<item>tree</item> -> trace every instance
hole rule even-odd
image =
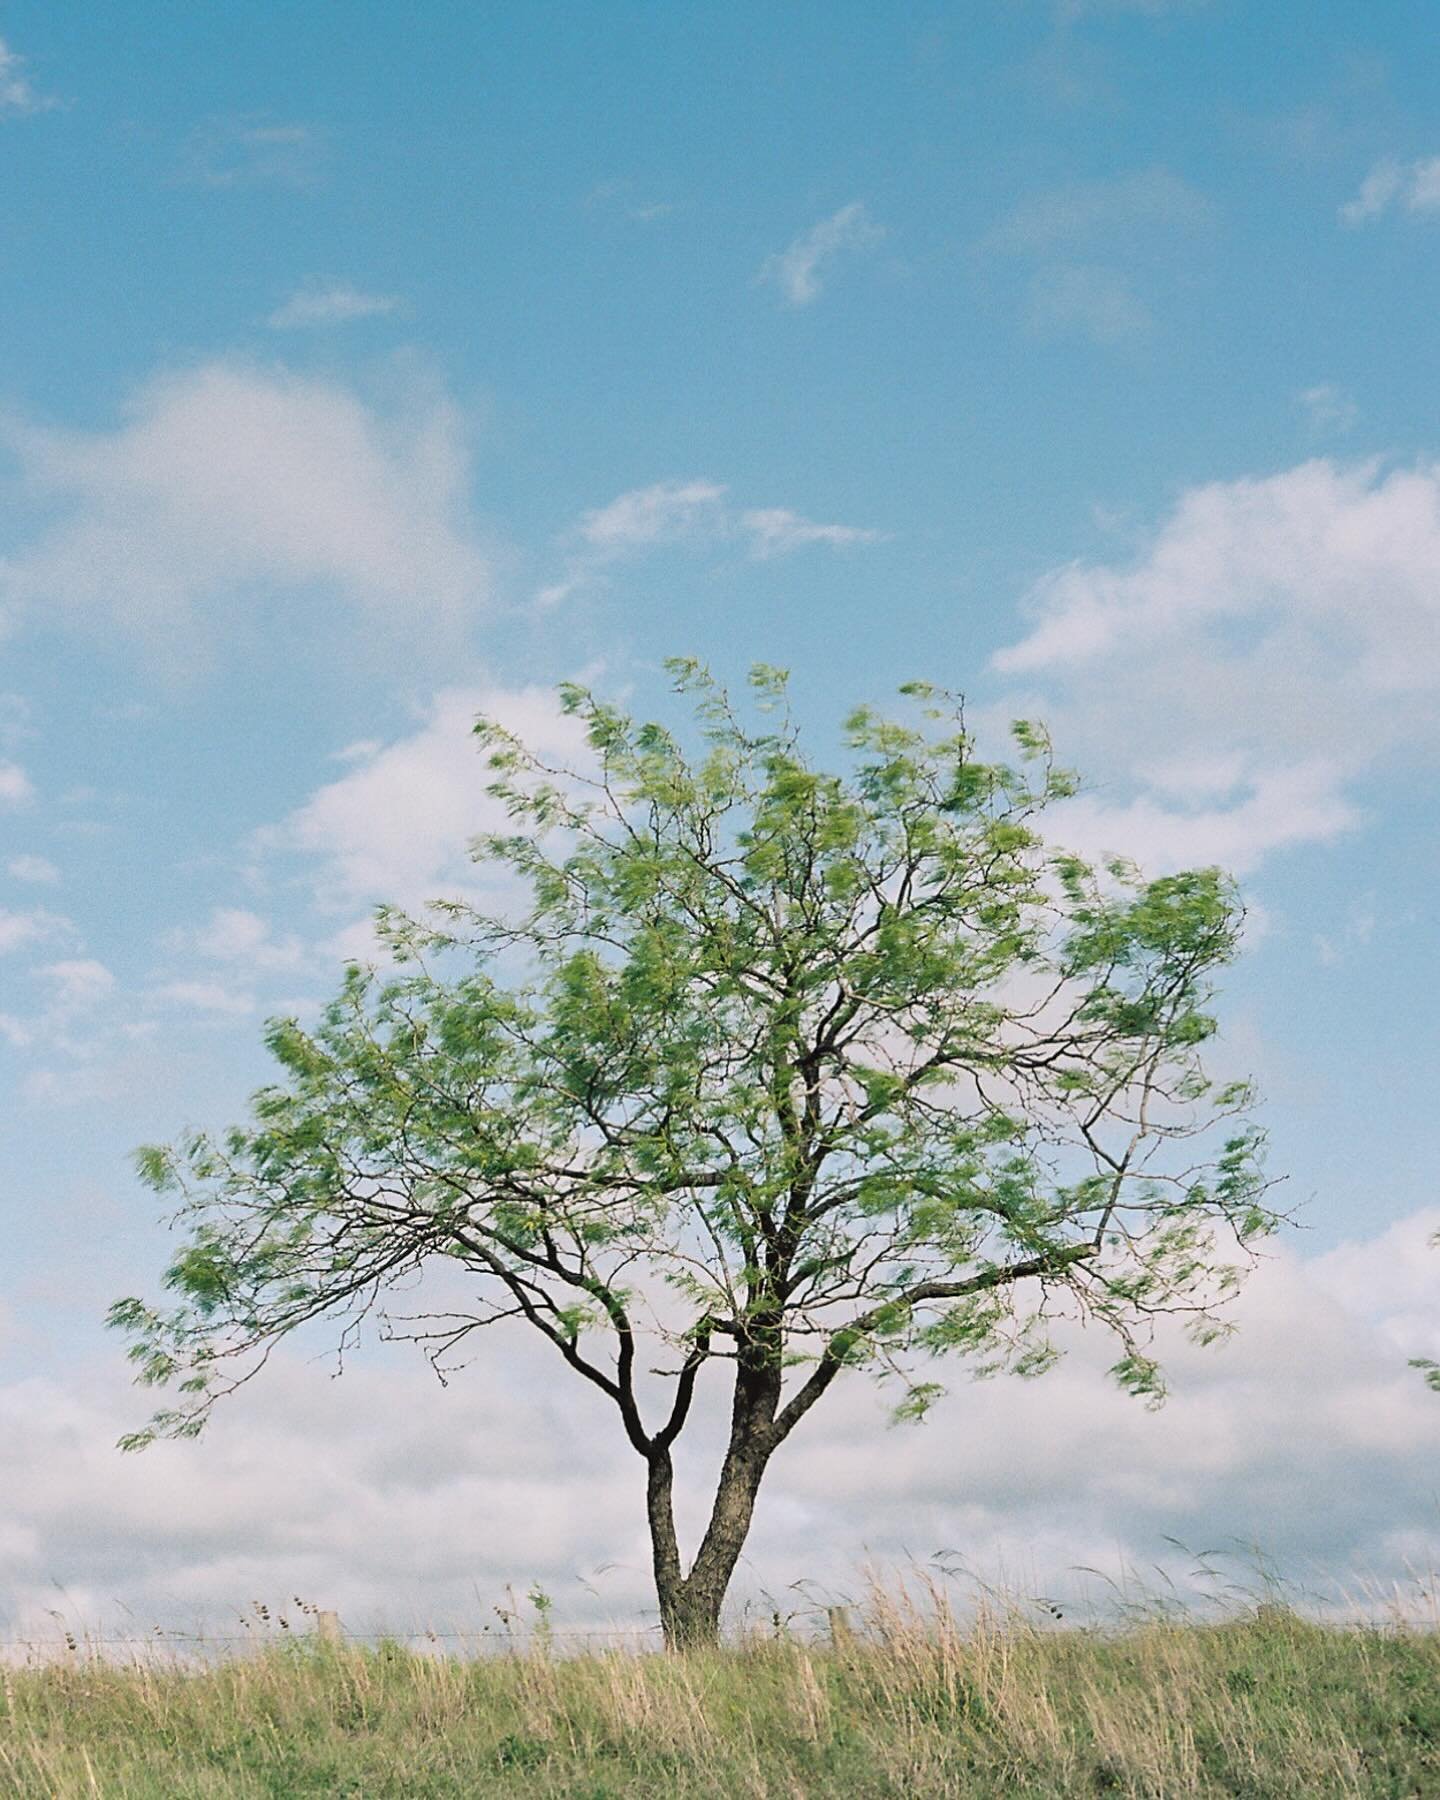
[[[1016,724],[1019,768],[980,760],[958,701],[916,685],[912,725],[857,710],[845,723],[849,773],[824,774],[803,755],[778,671],[752,672],[758,722],[746,725],[704,669],[674,662],[677,689],[693,696],[700,741],[690,753],[660,724],[638,724],[576,685],[560,693],[588,730],[592,766],[552,769],[492,722],[475,727],[514,828],[476,841],[475,858],[518,878],[527,900],[500,917],[450,903],[424,922],[381,911],[398,968],[386,977],[355,966],[316,1030],[280,1019],[267,1032],[284,1078],[255,1097],[251,1122],[218,1138],[198,1132],[139,1158],[153,1187],[180,1195],[188,1236],[165,1275],[175,1309],[116,1303],[142,1383],[177,1384],[181,1399],[127,1443],[198,1432],[215,1404],[292,1331],[323,1318],[423,1341],[440,1370],[480,1329],[522,1320],[609,1403],[644,1468],[659,1616],[671,1647],[711,1641],[771,1458],[843,1372],[865,1366],[902,1382],[900,1414],[920,1415],[940,1390],[914,1373],[920,1356],[959,1352],[979,1370],[1038,1374],[1055,1359],[1050,1320],[1067,1312],[1116,1334],[1115,1377],[1140,1396],[1163,1391],[1148,1336],[1158,1314],[1181,1311],[1201,1338],[1215,1335],[1240,1271],[1231,1253],[1273,1228],[1245,1086],[1216,1087],[1201,1069],[1212,973],[1234,956],[1241,908],[1215,869],[1145,881],[1120,861],[1098,872],[1041,837],[1037,815],[1073,789],[1037,726]],[[707,1527],[687,1568],[673,1522],[673,1454],[703,1377],[728,1384],[729,1430]],[[387,1295],[434,1263],[463,1278],[465,1299],[419,1318],[386,1313]]]

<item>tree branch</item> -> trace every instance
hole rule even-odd
[[[1030,1277],[1056,1275],[1097,1253],[1094,1243],[1085,1243],[1046,1255],[991,1269],[958,1282],[933,1281],[919,1284],[896,1298],[909,1309],[934,1301],[958,1299]],[[896,1302],[887,1302],[868,1310],[833,1333],[810,1376],[775,1417],[771,1437],[777,1446],[819,1399],[845,1365],[850,1350]]]

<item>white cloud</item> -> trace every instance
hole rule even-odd
[[[322,904],[346,908],[386,901],[414,907],[446,894],[473,890],[476,879],[464,847],[476,833],[505,828],[505,807],[485,792],[493,778],[472,733],[476,717],[482,713],[514,731],[532,748],[572,763],[587,756],[581,722],[562,713],[551,689],[448,688],[436,696],[419,730],[361,758],[341,778],[320,788],[281,824],[261,834],[259,846],[264,852],[290,851],[316,859],[316,884]]]
[[[234,907],[216,907],[199,929],[172,934],[169,942],[173,949],[194,951],[212,960],[241,964],[253,970],[289,970],[299,968],[305,960],[304,946],[293,933],[276,940],[266,921],[253,911]]]
[[[1357,225],[1379,216],[1387,209],[1402,187],[1404,178],[1401,166],[1392,159],[1376,164],[1366,176],[1356,197],[1339,208],[1339,217],[1348,225]]]
[[[23,768],[12,762],[0,762],[0,808],[15,808],[26,804],[34,798],[33,785]]]
[[[57,867],[45,857],[27,853],[10,858],[6,865],[7,872],[13,879],[34,884],[53,884],[59,881],[60,873]]]
[[[54,98],[41,95],[37,92],[26,73],[24,60],[0,38],[0,117],[33,114],[53,109],[58,103]]]
[[[687,481],[665,481],[624,493],[605,506],[583,514],[578,534],[591,553],[606,559],[680,538],[719,523],[719,506],[726,492],[725,486],[704,479]]]
[[[1377,1238],[1307,1261],[1284,1249],[1258,1271],[1237,1306],[1238,1335],[1205,1351],[1164,1335],[1173,1398],[1155,1415],[1120,1394],[1102,1373],[1114,1347],[1098,1334],[1075,1334],[1068,1358],[1044,1379],[970,1384],[949,1364],[952,1391],[925,1426],[886,1429],[887,1397],[858,1374],[839,1383],[779,1455],[762,1493],[752,1542],[736,1582],[736,1600],[807,1579],[845,1593],[859,1585],[862,1568],[961,1547],[970,1568],[1069,1601],[1087,1586],[1077,1564],[1118,1572],[1163,1563],[1183,1586],[1190,1561],[1167,1547],[1167,1536],[1199,1548],[1252,1543],[1291,1579],[1336,1590],[1405,1578],[1440,1553],[1433,1498],[1440,1406],[1404,1360],[1440,1349],[1440,1254],[1423,1247],[1435,1217],[1422,1215]],[[337,1606],[352,1630],[477,1629],[508,1580],[522,1592],[536,1578],[557,1598],[560,1625],[641,1624],[650,1608],[638,1466],[604,1400],[564,1374],[553,1352],[518,1327],[477,1344],[481,1364],[441,1390],[413,1352],[362,1353],[336,1383],[327,1364],[288,1353],[218,1413],[208,1441],[120,1457],[113,1438],[145,1416],[148,1397],[85,1369],[72,1382],[16,1381],[0,1388],[0,1476],[10,1497],[3,1557],[8,1631],[56,1635],[51,1609],[63,1604],[70,1624],[188,1627],[203,1613],[220,1630],[255,1598]],[[701,1383],[700,1443],[684,1447],[679,1479],[682,1536],[691,1544],[722,1421],[718,1392]],[[503,1383],[484,1379],[487,1358],[507,1372]]]
[[[777,507],[736,510],[728,504],[725,485],[706,479],[663,481],[623,493],[607,505],[584,513],[574,534],[579,545],[561,579],[541,588],[536,599],[541,606],[553,606],[579,590],[614,562],[668,546],[681,545],[703,546],[745,540],[752,557],[761,560],[815,546],[845,549],[882,540],[885,534],[868,528],[816,523],[789,509]]]
[[[0,690],[0,746],[13,746],[33,735],[33,728],[30,723],[31,711],[30,703],[21,695],[14,692]],[[0,617],[0,628],[3,628],[3,617]]]
[[[1248,874],[1265,855],[1295,844],[1332,841],[1356,824],[1359,814],[1337,791],[1337,771],[1324,765],[1257,773],[1239,783],[1228,803],[1179,807],[1165,794],[1144,794],[1125,803],[1084,795],[1055,808],[1054,837],[1079,854],[1097,859],[1115,854],[1135,856],[1152,875],[1187,867],[1217,865],[1237,875]]]
[[[1331,383],[1322,383],[1301,390],[1295,398],[1304,411],[1311,429],[1316,434],[1342,434],[1352,429],[1359,419],[1359,410],[1356,404],[1342,389]]]
[[[1440,1309],[1436,1305],[1435,1272],[1440,1253],[1435,1241],[1440,1229],[1440,1208],[1431,1208],[1399,1220],[1373,1238],[1349,1240],[1313,1260],[1308,1266],[1317,1285],[1367,1322],[1401,1356],[1440,1356]]]
[[[1152,281],[1163,279],[1179,245],[1214,226],[1219,210],[1207,196],[1165,168],[1155,167],[1100,180],[1073,182],[1023,198],[981,242],[980,249],[993,256],[1019,259],[1031,267],[1025,309],[1031,328],[1047,336],[1077,332],[1105,346],[1147,336],[1156,323],[1150,306],[1137,290],[1134,270],[1144,268]]]
[[[42,1048],[82,1062],[91,1059],[106,1045],[108,1027],[94,1024],[93,1015],[115,992],[115,977],[104,964],[90,957],[69,957],[32,967],[27,973],[44,989],[39,1008],[23,1018],[11,1012],[0,1014],[0,1036],[16,1049]],[[0,952],[74,939],[77,935],[70,921],[38,909],[28,914],[0,913]],[[78,1089],[74,1074],[61,1075],[39,1071],[25,1090],[30,1099]],[[76,1034],[83,1020],[84,1030]]]
[[[1136,294],[1128,277],[1119,271],[1101,266],[1062,264],[1040,269],[1032,282],[1029,297],[1029,323],[1042,336],[1062,336],[1074,332],[1102,345],[1111,345],[1148,336],[1155,327],[1155,318],[1146,303]]]
[[[745,510],[740,517],[740,525],[751,537],[751,552],[756,558],[765,559],[817,544],[843,549],[881,541],[884,534],[876,530],[835,524],[817,524],[783,507]]]
[[[339,384],[271,368],[216,361],[145,385],[117,430],[85,432],[43,429],[11,420],[2,429],[31,493],[61,515],[0,569],[0,597],[36,617],[111,618],[148,641],[158,656],[189,655],[202,617],[209,632],[274,589],[337,595],[366,614],[373,627],[403,626],[408,640],[450,642],[490,588],[490,567],[468,522],[468,452],[461,418],[446,400],[418,385],[395,409],[382,413]]]
[[[1157,231],[1209,229],[1219,216],[1214,202],[1187,182],[1161,166],[1104,179],[1072,182],[1022,199],[985,240],[985,248],[1009,253],[1035,255],[1103,244],[1109,247],[1151,238]]]
[[[1073,21],[1081,18],[1109,13],[1129,13],[1150,17],[1160,17],[1173,13],[1192,10],[1207,3],[1207,0],[1056,0],[1056,16],[1063,21]]]
[[[1243,868],[1282,844],[1329,839],[1356,820],[1352,786],[1379,758],[1403,745],[1428,752],[1440,747],[1440,464],[1394,469],[1316,460],[1268,478],[1213,483],[1187,492],[1132,566],[1076,564],[1053,573],[1031,593],[1029,634],[996,655],[996,669],[1040,684],[1015,702],[1050,718],[1063,753],[1128,782],[1133,797],[1077,802],[1073,820],[1090,836],[1112,833],[1110,848],[1169,860],[1221,853]],[[1229,791],[1183,791],[1163,770],[1214,764],[1223,759]]]
[[[1350,227],[1363,225],[1382,216],[1394,208],[1412,214],[1426,214],[1440,211],[1440,156],[1402,162],[1395,159],[1385,159],[1375,164],[1364,179],[1356,196],[1339,208],[1339,219]]]
[[[316,187],[322,178],[328,145],[322,132],[305,123],[276,121],[255,114],[213,117],[192,133],[184,148],[177,177],[181,182],[218,189],[259,186],[305,189]]]
[[[632,182],[612,180],[598,184],[588,195],[585,203],[588,209],[617,213],[632,223],[651,224],[674,215],[678,209],[675,203],[657,199],[636,188]]]
[[[342,282],[312,281],[298,290],[268,316],[267,323],[274,331],[325,326],[394,314],[402,304],[397,296],[368,293]]]
[[[19,912],[0,908],[0,955],[32,944],[50,941],[71,935],[73,928],[67,919],[39,907]]]
[[[854,201],[798,235],[784,251],[768,258],[760,270],[758,281],[775,283],[787,303],[796,308],[809,305],[819,298],[837,260],[847,254],[873,250],[885,236],[884,229],[872,220],[863,202]]]
[[[244,1016],[255,1011],[255,1001],[251,996],[237,992],[216,981],[180,980],[161,984],[152,990],[152,997],[163,1004],[204,1013],[231,1016]]]
[[[115,979],[111,971],[98,961],[91,959],[70,959],[42,966],[37,973],[52,984],[57,1008],[66,1013],[87,1009],[109,997],[115,987]]]

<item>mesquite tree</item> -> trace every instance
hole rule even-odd
[[[1247,1243],[1273,1226],[1243,1086],[1215,1087],[1201,1069],[1212,972],[1234,955],[1240,908],[1214,869],[1146,882],[1118,861],[1099,871],[1049,845],[1036,815],[1073,789],[1037,727],[1016,725],[1017,767],[980,760],[957,703],[917,685],[910,725],[859,710],[846,723],[847,773],[823,773],[802,752],[778,672],[756,669],[750,725],[696,664],[671,665],[699,721],[691,751],[661,725],[636,723],[578,686],[560,692],[587,727],[593,762],[555,770],[492,722],[476,728],[514,829],[476,841],[474,856],[519,878],[524,900],[495,918],[452,903],[423,921],[381,913],[398,965],[385,977],[355,966],[317,1029],[281,1019],[268,1032],[284,1078],[256,1096],[251,1124],[140,1155],[149,1182],[180,1196],[189,1235],[164,1277],[179,1306],[115,1305],[143,1382],[176,1384],[182,1399],[129,1442],[197,1432],[213,1405],[289,1333],[323,1318],[425,1341],[438,1366],[491,1323],[523,1320],[608,1401],[643,1467],[660,1619],[671,1646],[711,1641],[771,1457],[844,1371],[866,1367],[903,1381],[900,1412],[918,1414],[940,1390],[914,1373],[925,1356],[956,1351],[981,1369],[1039,1373],[1054,1359],[1050,1322],[1067,1312],[1116,1334],[1116,1378],[1142,1396],[1161,1392],[1147,1337],[1157,1314],[1182,1311],[1201,1335],[1215,1335]],[[687,1561],[673,1522],[673,1452],[702,1381],[728,1387],[729,1432],[702,1541]],[[385,1309],[397,1285],[443,1263],[445,1308],[406,1318]]]

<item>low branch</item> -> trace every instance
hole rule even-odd
[[[955,1300],[1030,1277],[1053,1276],[1096,1254],[1097,1245],[1086,1243],[986,1271],[958,1282],[935,1281],[922,1283],[896,1299],[910,1309],[935,1301]],[[810,1376],[777,1415],[770,1435],[777,1446],[824,1393],[846,1362],[849,1351],[884,1315],[896,1301],[888,1301],[860,1315],[848,1325],[834,1332]]]

